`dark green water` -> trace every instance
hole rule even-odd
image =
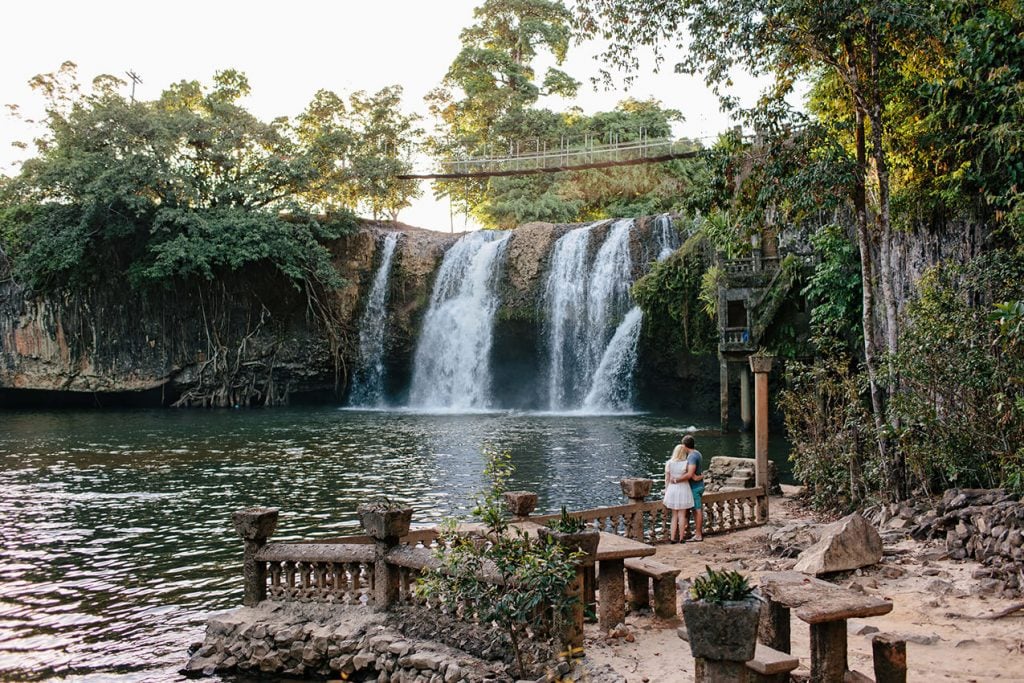
[[[333,536],[357,531],[354,511],[359,502],[382,494],[408,502],[416,509],[414,522],[432,522],[468,511],[474,493],[483,487],[481,448],[509,449],[517,467],[512,487],[539,492],[539,512],[624,503],[617,481],[626,476],[658,476],[684,428],[696,426],[698,447],[707,459],[716,455],[752,456],[752,437],[705,430],[714,418],[641,415],[604,417],[506,413],[475,415],[431,415],[397,412],[352,412],[322,407],[265,411],[0,412],[0,680],[74,679],[83,681],[184,680],[176,673],[186,661],[188,644],[202,639],[205,617],[241,604],[241,544],[229,524],[232,511],[258,504],[282,509],[276,540]],[[785,472],[785,444],[776,438],[772,456]]]

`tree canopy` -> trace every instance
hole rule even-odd
[[[346,103],[336,94],[322,90],[295,120],[259,121],[240,104],[250,89],[245,75],[232,69],[216,73],[210,85],[188,80],[171,85],[154,101],[129,101],[119,91],[125,83],[108,75],[96,78],[88,90],[78,84],[76,65],[66,62],[58,72],[36,76],[31,85],[47,99],[42,134],[34,141],[38,153],[23,164],[19,175],[0,181],[0,237],[20,279],[42,289],[87,285],[112,277],[126,277],[136,286],[194,277],[208,280],[250,265],[267,265],[298,285],[336,286],[341,283],[324,245],[352,228],[354,209],[394,218],[419,190],[394,178],[395,171],[408,169],[408,138],[417,134],[415,119],[399,111],[401,88],[391,87],[372,95],[354,93]]]

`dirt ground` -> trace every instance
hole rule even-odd
[[[902,635],[907,641],[908,681],[1024,681],[1024,609],[998,619],[979,618],[1012,604],[1008,601],[979,594],[979,581],[971,573],[982,565],[970,561],[960,562],[944,559],[944,548],[940,542],[919,542],[909,538],[885,546],[883,561],[875,566],[827,579],[892,601],[895,607],[889,615],[848,622],[848,656],[850,668],[873,677],[870,629]],[[688,643],[677,636],[681,620],[665,621],[645,611],[627,614],[628,636],[610,637],[594,623],[586,626],[586,658],[595,665],[608,664],[631,683],[692,680],[694,666]],[[659,546],[653,559],[682,569],[680,579],[690,578],[702,572],[706,565],[743,571],[755,585],[760,572],[790,569],[796,560],[773,557],[767,550],[766,535],[771,529],[799,519],[812,519],[812,515],[790,496],[770,499],[771,525],[707,538],[703,542]],[[805,673],[809,658],[809,627],[794,616],[791,626],[793,654],[801,659],[801,671]]]

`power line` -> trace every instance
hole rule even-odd
[[[135,89],[137,84],[142,84],[142,80],[133,70],[129,70],[125,72],[132,82],[130,98],[132,103],[136,102],[135,101]]]

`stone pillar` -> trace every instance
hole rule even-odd
[[[570,656],[576,654],[571,650],[583,648],[584,628],[584,610],[585,606],[584,589],[585,574],[583,565],[581,565],[577,567],[574,579],[567,587],[567,592],[571,598],[575,598],[573,604],[570,622],[567,626],[566,641],[570,649]],[[591,572],[594,566],[591,564]]]
[[[653,479],[635,478],[626,478],[619,481],[623,493],[629,500],[631,504],[642,504],[653,487]],[[644,538],[643,515],[640,511],[630,515],[627,536],[632,539],[643,542]]]
[[[742,366],[740,372],[739,378],[740,386],[740,407],[742,426],[743,431],[750,431],[752,423],[750,372],[746,366]]]
[[[895,636],[889,635],[877,634],[872,641],[873,659],[876,683],[906,683],[907,677],[906,642]]]
[[[755,401],[754,412],[755,426],[754,430],[755,442],[755,464],[756,486],[766,488],[770,485],[768,469],[768,375],[772,368],[773,358],[766,356],[750,356],[750,366],[755,378]]]
[[[359,505],[357,509],[361,524],[368,535],[373,539],[375,551],[374,555],[372,607],[374,611],[387,611],[398,602],[400,595],[400,568],[386,561],[388,553],[398,545],[400,538],[408,534],[413,510],[409,508],[393,508],[370,505]]]
[[[722,432],[728,432],[729,414],[729,406],[728,383],[729,379],[728,362],[722,355],[719,356],[720,364],[720,425]]]
[[[256,555],[276,529],[279,513],[278,508],[267,508],[253,507],[233,513],[232,518],[235,530],[244,541],[243,573],[244,583],[243,606],[254,607],[260,602],[266,599],[266,568],[264,563],[256,560]]]
[[[522,519],[528,518],[531,512],[536,509],[538,498],[536,493],[525,491],[509,491],[502,494],[508,509],[515,518]]]
[[[790,609],[782,604],[769,599],[760,614],[759,620],[758,641],[775,650],[789,654],[791,650],[791,638]]]
[[[773,358],[769,356],[752,355],[749,360],[751,369],[754,373],[755,395],[754,417],[755,421],[754,433],[755,439],[755,485],[763,488],[766,495],[763,499],[764,510],[758,510],[759,514],[763,513],[764,520],[757,521],[767,521],[768,515],[768,499],[767,494],[770,487],[770,480],[768,468],[768,379],[773,363]]]

